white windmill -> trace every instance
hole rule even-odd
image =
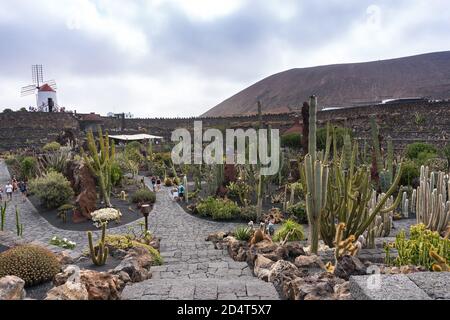
[[[32,65],[32,78],[33,84],[23,87],[21,91],[21,96],[26,96],[32,94],[36,94],[36,106],[38,111],[51,112],[56,111],[57,102],[56,95],[56,82],[52,80],[43,81],[43,69],[42,65]]]

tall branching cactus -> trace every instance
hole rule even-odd
[[[379,185],[381,192],[386,192],[389,188],[392,183],[393,179],[394,167],[394,153],[392,139],[388,136],[387,143],[387,153],[386,160],[384,160],[379,139],[379,130],[374,117],[370,118],[372,140],[373,154],[374,158],[372,162],[375,166],[374,170],[375,178],[378,178]]]
[[[352,234],[357,238],[368,230],[374,231],[375,226],[380,223],[374,225],[374,221],[378,215],[377,222],[382,222],[386,212],[391,212],[398,204],[401,198],[398,197],[390,206],[387,204],[392,195],[396,191],[401,175],[401,165],[398,165],[396,179],[385,194],[380,195],[371,207],[370,202],[376,192],[372,190],[371,183],[371,175],[369,167],[362,165],[356,168],[356,163],[358,155],[358,144],[354,143],[349,160],[349,146],[345,147],[340,158],[338,157],[336,135],[333,129],[333,150],[334,155],[329,176],[327,204],[323,213],[321,224],[321,236],[323,240],[327,245],[332,246],[336,231],[336,222],[346,224],[344,237],[347,238]],[[327,141],[331,136],[327,135]],[[385,224],[382,228],[389,226]],[[348,139],[344,138],[348,143]]]
[[[310,236],[311,253],[317,254],[320,230],[322,210],[324,210],[327,199],[327,194],[328,174],[329,168],[320,161],[319,160],[313,161],[311,155],[307,154],[305,157],[305,171],[307,188],[306,199],[306,208],[310,229]]]
[[[420,184],[416,192],[416,201],[415,205],[416,209],[416,215],[417,223],[423,223],[428,229],[442,233],[446,230],[450,222],[450,181],[448,176],[443,172],[430,172],[428,167],[422,166],[420,170]]]
[[[309,106],[309,120],[308,153],[305,157],[304,164],[307,191],[306,196],[306,209],[309,222],[310,232],[310,239],[311,253],[317,254],[318,250],[319,236],[320,232],[321,216],[327,200],[328,166],[324,165],[322,161],[316,160],[316,132],[317,126],[316,122],[317,104],[317,99],[315,96],[311,96]]]
[[[94,264],[98,266],[101,266],[105,264],[108,257],[109,251],[108,247],[105,245],[106,229],[106,223],[102,223],[102,231],[100,240],[97,246],[94,245],[93,237],[91,231],[87,231],[89,247],[91,259]]]
[[[375,238],[382,237],[387,237],[391,233],[394,211],[394,210],[399,204],[402,198],[402,192],[400,191],[397,197],[394,202],[393,196],[389,197],[386,201],[383,207],[375,217],[365,233],[367,240],[366,246],[369,248],[375,248]],[[378,195],[375,190],[373,190],[371,199],[369,203],[369,214],[373,212],[379,202],[386,195],[382,193]]]
[[[82,154],[86,163],[94,175],[97,177],[101,193],[106,206],[111,207],[110,195],[112,187],[111,180],[111,170],[115,155],[115,146],[113,142],[110,147],[108,134],[107,132],[104,138],[101,128],[99,126],[98,131],[99,146],[100,150],[97,149],[97,146],[91,129],[87,135],[87,141],[89,152],[89,156],[81,149]]]

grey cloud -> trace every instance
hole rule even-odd
[[[122,50],[109,38],[92,34],[82,26],[80,30],[68,30],[64,20],[49,15],[44,11],[35,12],[35,7],[27,5],[27,1],[11,1],[7,10],[19,14],[20,19],[12,23],[0,21],[0,80],[24,78],[24,85],[30,80],[30,64],[43,63],[49,76],[58,80],[58,74],[63,78],[81,79],[88,78],[91,87],[94,80],[98,81],[97,89],[103,93],[92,93],[102,112],[107,112],[112,103],[127,101],[138,106],[146,106],[146,101],[136,97],[125,87],[119,94],[112,90],[106,99],[104,92],[108,87],[102,83],[111,78],[119,79],[129,76],[157,79],[162,82],[170,81],[174,89],[180,73],[196,82],[201,79],[209,81],[211,89],[207,92],[194,92],[188,97],[190,106],[198,105],[198,109],[191,107],[187,112],[179,104],[176,90],[170,95],[164,95],[165,99],[174,99],[173,108],[154,111],[173,115],[200,114],[223,98],[236,93],[223,91],[225,87],[230,88],[231,84],[248,85],[286,67],[295,68],[300,60],[280,62],[285,49],[293,56],[309,58],[322,50],[330,43],[338,43],[351,49],[354,44],[350,42],[341,42],[351,32],[356,22],[365,21],[367,7],[372,4],[379,4],[385,14],[383,24],[395,18],[395,14],[414,4],[410,1],[312,1],[294,1],[295,9],[290,19],[284,20],[275,15],[273,5],[283,6],[285,2],[276,0],[249,0],[233,13],[211,20],[190,19],[173,2],[160,5],[158,14],[166,18],[167,24],[156,27],[156,22],[146,10],[139,12],[129,24],[144,32],[150,49],[146,55],[132,58],[129,51]],[[440,34],[448,40],[446,33],[450,24],[444,17],[435,20],[412,21],[401,33],[404,38],[399,46],[422,39],[428,39],[432,33],[436,42]],[[67,95],[67,104],[74,105],[84,101],[72,93]],[[443,6],[442,2],[429,1],[439,10]],[[359,52],[370,52],[371,48],[358,48]],[[98,14],[107,14],[107,10],[100,8]],[[430,46],[424,43],[422,51],[426,52]],[[133,113],[145,114],[143,107]],[[144,1],[136,1],[137,5],[143,6]],[[14,101],[15,96],[11,95],[7,101]],[[204,106],[205,101],[211,101],[212,105]],[[284,47],[278,47],[277,43],[282,43]],[[441,48],[445,45],[433,43]],[[349,55],[348,63],[354,58]]]

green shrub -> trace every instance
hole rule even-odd
[[[420,169],[418,165],[413,161],[409,160],[402,163],[402,172],[400,181],[400,185],[406,186],[408,185],[412,185],[414,181],[415,180],[419,178],[420,174]]]
[[[31,157],[27,156],[29,157],[24,157],[20,163],[20,167],[21,175],[24,178],[30,179],[36,175],[37,166],[37,162],[35,158]]]
[[[274,241],[283,241],[287,236],[289,233],[288,241],[299,241],[304,239],[304,231],[302,225],[290,219],[284,221],[281,227],[276,232],[274,236]]]
[[[281,137],[281,146],[283,147],[287,147],[295,149],[297,149],[301,148],[301,134],[299,133],[289,133],[282,136]]]
[[[215,198],[210,196],[210,197],[200,201],[197,204],[197,210],[200,215],[205,216],[209,216],[216,220],[226,220],[235,218],[240,212],[240,208],[238,207],[236,203],[228,199]]]
[[[397,249],[398,255],[392,262],[396,266],[411,265],[422,266],[430,270],[436,261],[430,256],[430,251],[433,251],[445,259],[446,263],[450,265],[450,239],[445,239],[440,237],[439,233],[428,230],[424,224],[410,226],[410,237],[408,240],[403,229],[396,237],[395,242],[385,247],[386,253],[386,261],[389,265],[391,261],[389,250],[390,247]]]
[[[148,165],[148,170],[151,175],[162,177],[164,176],[165,168],[164,163],[160,162],[150,161]]]
[[[54,171],[50,171],[42,176],[34,179],[30,181],[30,192],[36,195],[40,200],[42,204],[49,208],[56,208],[66,203],[68,203],[70,198],[73,197],[74,193],[70,185],[70,182],[60,173]]]
[[[128,142],[126,145],[125,149],[126,151],[137,150],[139,151],[142,147],[141,143],[137,141],[131,141],[133,142]]]
[[[299,223],[303,224],[308,223],[307,213],[306,212],[305,203],[303,202],[299,202],[295,204],[288,206],[287,211],[287,213],[296,217],[297,218]]]
[[[239,199],[240,203],[244,205],[249,200],[251,188],[248,184],[241,181],[242,182],[230,182],[227,186],[228,191],[228,195],[234,199]]]
[[[340,149],[342,148],[344,140],[344,137],[346,133],[350,134],[350,137],[352,137],[352,133],[351,129],[338,126],[335,126],[335,130],[337,142],[337,148]],[[326,146],[326,127],[322,127],[322,128],[317,129],[317,149],[320,150],[324,150]]]
[[[416,161],[418,165],[424,165],[430,160],[437,158],[439,156],[435,153],[425,152],[420,152],[415,160]]]
[[[115,163],[112,164],[111,169],[111,181],[112,185],[116,186],[120,185],[121,182],[123,177],[123,173],[121,168],[119,164],[115,162]]]
[[[49,281],[60,271],[61,267],[55,254],[45,248],[34,245],[19,245],[8,250],[0,254],[0,278],[9,275],[17,276],[25,281],[26,286],[30,286]]]
[[[131,199],[133,203],[144,203],[142,202],[150,203],[154,203],[156,200],[156,194],[147,188],[142,188],[138,190],[132,195]]]
[[[244,241],[249,241],[252,236],[253,233],[252,228],[243,226],[238,226],[234,232],[234,235],[237,240]]]
[[[127,156],[123,153],[117,153],[115,157],[115,161],[118,165],[123,173],[129,173],[133,175],[133,176],[137,174],[139,170],[139,164],[132,160],[126,157]]]
[[[173,183],[172,179],[168,178],[167,177],[164,181],[164,185],[167,187],[169,187],[173,185]]]
[[[133,141],[133,142],[128,143],[125,148],[125,157],[129,160],[133,161],[139,165],[144,161],[144,156],[140,153],[141,148],[141,144],[137,141]]]
[[[105,245],[117,249],[126,250],[130,249],[134,247],[139,247],[144,248],[148,250],[153,259],[152,265],[163,265],[163,260],[160,254],[156,249],[151,246],[133,239],[126,235],[117,234],[115,235],[105,235]]]
[[[248,205],[250,206],[242,207],[240,211],[240,216],[243,220],[250,221],[256,221],[257,217],[257,210],[256,206],[252,205]]]
[[[61,146],[58,142],[54,141],[52,142],[50,142],[45,145],[44,144],[43,151],[46,152],[54,152],[58,151],[61,147]]]
[[[447,163],[449,167],[450,165],[450,143],[446,144],[444,148],[441,151],[442,155],[447,159]]]
[[[154,156],[153,160],[157,162],[163,162],[165,166],[169,167],[172,165],[171,158],[171,153],[169,152],[158,152],[160,153],[155,153]]]
[[[437,150],[433,145],[425,143],[420,142],[416,142],[411,144],[407,145],[405,153],[406,157],[413,160],[418,159],[420,153],[424,153],[437,154]]]
[[[9,166],[14,166],[18,164],[19,162],[18,158],[17,157],[13,155],[9,155],[5,160],[6,165]]]

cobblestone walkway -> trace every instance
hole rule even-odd
[[[162,190],[163,194],[158,197],[159,205],[155,212],[153,223],[156,223],[155,234],[161,237],[161,254],[164,259],[164,265],[152,268],[152,279],[126,287],[122,295],[123,299],[150,300],[175,299],[279,299],[278,295],[273,285],[260,280],[254,277],[246,262],[237,262],[230,258],[226,250],[216,250],[211,242],[205,242],[206,235],[215,231],[225,231],[234,229],[237,225],[230,223],[221,223],[203,220],[187,214],[174,202],[170,198],[167,190]]]
[[[280,299],[273,285],[255,278],[245,262],[236,262],[230,258],[226,251],[215,250],[212,243],[205,241],[206,236],[212,232],[233,230],[238,224],[232,223],[223,223],[204,220],[188,214],[175,202],[171,199],[168,189],[164,188],[157,195],[156,203],[149,217],[149,229],[157,237],[161,238],[161,254],[164,259],[164,266],[152,267],[153,278],[146,281],[128,286],[124,289],[122,298],[140,300],[159,299]],[[42,218],[32,204],[28,201],[22,202],[19,194],[15,194],[13,201],[9,203],[6,215],[6,230],[15,232],[15,204],[19,209],[21,222],[24,226],[23,237],[25,241],[39,241],[46,244],[55,235],[77,242],[76,250],[81,251],[87,246],[87,237],[85,232],[63,230],[56,228]],[[9,179],[10,175],[4,162],[0,160],[0,185],[4,186]],[[111,233],[122,233],[127,232],[129,226],[137,225],[140,219],[129,224],[107,230]]]

